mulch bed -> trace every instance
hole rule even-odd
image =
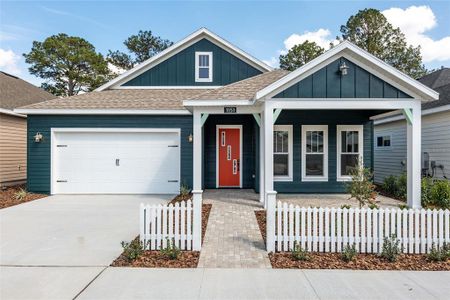
[[[16,193],[20,191],[22,189],[26,190],[26,186],[24,185],[17,185],[15,186],[7,187],[6,189],[2,190],[0,190],[0,209],[12,206],[31,201],[46,197],[49,195],[43,194],[27,193],[27,194],[24,199],[19,200],[15,198]]]
[[[428,271],[450,271],[450,261],[442,262],[437,262],[429,261],[426,255],[420,254],[400,254],[396,262],[390,262],[385,259],[380,257],[376,254],[358,254],[354,260],[350,262],[342,261],[340,253],[322,253],[312,252],[308,253],[310,259],[307,261],[300,261],[293,259],[290,252],[281,252],[279,253],[269,253],[269,258],[273,268],[288,269],[344,269],[367,270],[405,270]],[[264,242],[266,243],[266,210],[256,210],[255,214]]]
[[[379,194],[383,196],[387,197],[404,202],[406,203],[406,199],[399,197],[390,193],[389,193],[383,189],[381,185],[375,185],[375,191]]]
[[[178,259],[174,260],[169,259],[163,255],[160,251],[152,250],[154,251],[146,251],[139,257],[131,262],[125,257],[123,253],[115,260],[113,262],[110,266],[117,267],[134,267],[157,268],[196,268],[198,264],[200,253],[199,251],[182,251]],[[207,227],[209,216],[212,206],[212,204],[202,204],[202,242],[203,242]],[[137,240],[140,237],[136,237]]]
[[[293,259],[291,253],[285,252],[280,253],[269,253],[269,257],[273,268],[296,269],[343,269],[366,270],[404,270],[427,271],[450,271],[450,261],[444,262],[434,262],[427,260],[426,255],[408,254],[400,254],[396,262],[390,262],[383,258],[382,258],[375,254],[358,254],[354,260],[355,261],[348,262],[342,261],[340,253],[309,253],[309,261],[298,261]]]
[[[173,204],[173,205],[178,202],[185,201],[186,201],[192,198],[192,193],[188,193],[190,194],[186,194],[184,195],[180,194],[174,197],[168,204]]]

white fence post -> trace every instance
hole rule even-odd
[[[275,251],[275,216],[276,208],[275,210],[276,202],[276,192],[274,191],[270,191],[266,193],[267,197],[267,201],[266,220],[266,248],[268,252],[272,252]]]
[[[192,190],[193,196],[193,232],[192,236],[193,242],[193,250],[195,251],[199,251],[201,250],[202,228],[202,195],[203,191],[201,190],[194,190],[193,192]]]

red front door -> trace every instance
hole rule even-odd
[[[218,153],[218,169],[219,174],[218,179],[219,182],[218,187],[240,187],[240,145],[240,128],[219,128],[218,133],[218,139],[217,141],[219,150]]]

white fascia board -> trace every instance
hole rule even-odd
[[[125,81],[136,77],[156,65],[178,53],[204,38],[206,38],[212,42],[221,46],[233,54],[237,56],[262,72],[272,71],[271,67],[238,48],[205,28],[201,28],[185,38],[145,61],[108,82],[96,89],[95,91],[101,91],[119,85]]]
[[[268,104],[272,107],[284,109],[302,109],[306,110],[317,109],[324,109],[339,110],[343,109],[350,110],[368,110],[372,109],[389,110],[395,110],[407,108],[415,108],[420,107],[420,102],[419,100],[404,98],[399,99],[397,98],[388,99],[384,98],[362,99],[356,98],[284,98],[282,99],[269,99],[264,102]]]
[[[370,119],[374,120],[374,125],[378,125],[397,121],[406,119],[405,118],[404,116],[401,112],[397,111],[396,110],[396,114],[392,116],[386,118],[387,114],[383,114],[374,116]],[[424,110],[421,111],[423,117],[424,116],[441,112],[450,111],[450,105],[443,105],[445,106],[441,106]]]
[[[311,74],[315,71],[326,65],[341,56],[343,56],[351,61],[358,60],[357,65],[363,68],[367,68],[377,76],[403,91],[406,89],[408,94],[414,94],[415,98],[423,100],[437,100],[439,96],[437,92],[422,84],[418,81],[404,74],[378,58],[347,41],[344,41],[313,60],[256,93],[255,99],[260,99],[269,98],[273,96]]]
[[[190,115],[191,113],[187,110],[183,109],[177,110],[139,110],[135,109],[131,110],[121,109],[17,109],[14,111],[21,114],[32,115]]]
[[[16,112],[11,110],[7,109],[0,108],[0,113],[2,113],[8,115],[24,118],[28,117],[27,116]]]
[[[186,100],[184,101],[183,102],[183,106],[240,106],[253,105],[253,101],[249,100]]]
[[[224,86],[116,86],[111,88],[111,90],[180,90],[185,89],[192,90],[211,89],[215,89],[223,87]]]

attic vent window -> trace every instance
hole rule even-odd
[[[213,78],[212,79],[213,57],[212,52],[196,52],[195,55],[195,81],[198,82],[212,82]]]

